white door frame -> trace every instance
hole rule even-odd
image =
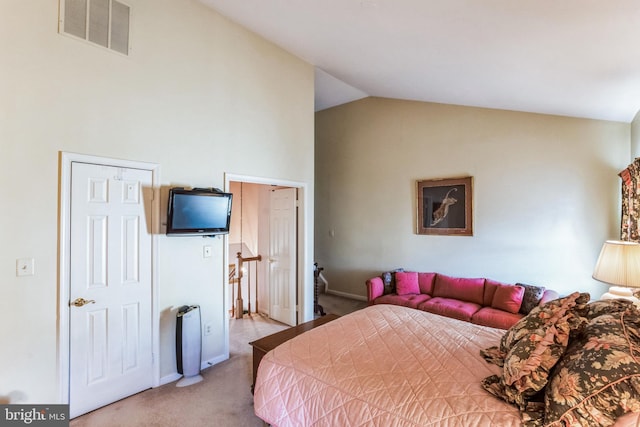
[[[152,281],[151,285],[152,299],[152,317],[153,387],[160,386],[159,339],[158,282],[158,268],[157,257],[158,245],[157,238],[159,231],[159,196],[160,168],[159,164],[109,158],[65,152],[59,152],[59,159],[59,221],[58,292],[58,323],[57,336],[58,358],[59,400],[62,404],[69,404],[70,361],[69,338],[70,265],[70,253],[71,167],[73,162],[78,162],[117,167],[147,170],[152,172],[152,186],[153,194],[151,218],[151,226],[152,234],[151,238],[152,250],[151,258],[152,266]]]
[[[299,212],[297,216],[298,238],[297,256],[298,307],[297,324],[313,319],[313,250],[307,248],[307,242],[313,242],[313,236],[309,236],[306,225],[311,222],[312,212],[310,212],[309,191],[306,183],[285,180],[225,173],[225,191],[229,191],[231,181],[298,188]],[[225,277],[228,277],[228,248],[225,248],[224,263]],[[228,347],[228,322],[225,322],[225,329],[226,344]],[[226,305],[229,296],[225,294],[224,299]],[[225,313],[231,308],[225,307]]]

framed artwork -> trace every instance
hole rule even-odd
[[[460,178],[436,179],[417,181],[417,234],[434,235],[456,235],[469,236],[473,235],[472,197],[473,193],[472,184],[472,177],[464,177]]]

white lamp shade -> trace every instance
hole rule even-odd
[[[640,244],[635,242],[619,241],[614,241],[610,240],[605,242],[602,249],[594,270],[593,278],[611,285],[640,288]]]

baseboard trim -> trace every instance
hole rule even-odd
[[[367,297],[365,296],[353,294],[348,293],[344,292],[327,289],[325,293],[330,294],[338,296],[356,300],[363,301],[367,301]]]
[[[176,372],[163,377],[161,377],[159,386],[162,386],[175,381],[179,380],[182,376],[182,375]]]
[[[205,369],[224,361],[228,359],[228,357],[223,356],[225,355],[222,355],[215,357],[206,361],[201,362],[201,369]]]

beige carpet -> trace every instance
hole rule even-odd
[[[262,421],[255,416],[253,410],[253,401],[250,387],[252,380],[252,350],[250,342],[288,327],[260,315],[246,316],[242,319],[230,319],[230,359],[202,371],[203,381],[187,387],[176,388],[175,382],[137,394],[74,419],[70,423],[70,427],[161,426],[193,426],[240,427],[263,426]],[[365,302],[321,294],[318,299],[325,312],[343,315],[366,306]]]

